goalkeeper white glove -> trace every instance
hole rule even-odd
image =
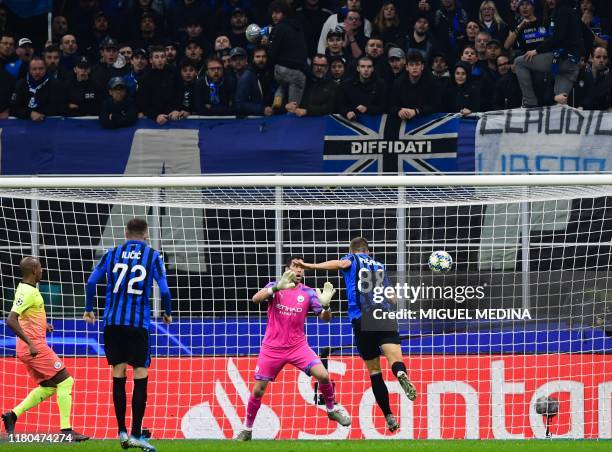
[[[288,270],[284,272],[279,282],[272,288],[273,292],[276,292],[280,290],[289,289],[295,287],[295,272]]]
[[[336,289],[334,289],[333,285],[329,281],[324,283],[323,292],[317,287],[316,291],[319,301],[321,305],[325,310],[329,309],[330,304],[331,300],[336,293]]]

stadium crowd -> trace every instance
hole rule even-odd
[[[576,108],[606,110],[612,106],[612,78],[607,51],[611,2],[592,0],[130,0],[55,0],[50,40],[45,40],[41,18],[21,19],[0,3],[0,119],[11,116],[40,122],[47,116],[99,116],[103,127],[114,128],[131,125],[140,117],[149,117],[160,125],[193,116],[294,114],[298,117],[339,113],[351,120],[362,114],[389,113],[405,120],[439,111],[467,114],[491,110],[559,104],[567,104]],[[247,26],[256,22],[263,29],[258,39],[247,40]]]

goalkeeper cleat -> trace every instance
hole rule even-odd
[[[129,448],[139,448],[145,452],[156,452],[156,448],[152,445],[145,440],[147,439],[142,438],[138,438],[133,435],[130,435],[127,443]]]
[[[409,400],[414,401],[417,396],[417,392],[415,387],[409,380],[407,376],[404,372],[398,372],[397,377],[398,381],[406,395]]]
[[[63,436],[63,442],[81,442],[86,441],[91,438],[87,436],[77,432],[71,429],[67,430],[62,430],[61,429],[60,434],[65,436]]]
[[[351,419],[349,415],[342,407],[337,406],[332,410],[327,412],[328,418],[331,420],[337,421],[339,424],[346,427],[351,425]]]
[[[392,413],[386,415],[386,421],[390,432],[392,432],[396,431],[399,427],[399,425],[396,420]]]
[[[122,431],[119,434],[119,438],[120,444],[123,449],[127,449],[129,448],[128,441],[129,437],[127,433],[128,432]]]
[[[250,441],[252,438],[252,431],[250,430],[246,430],[246,429],[239,432],[239,433],[235,439],[238,441]]]
[[[14,430],[17,418],[17,417],[13,411],[12,410],[5,413],[1,415],[5,428],[5,429],[8,435],[10,435],[14,434]]]

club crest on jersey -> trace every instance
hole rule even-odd
[[[62,367],[62,363],[60,361],[56,361],[53,366],[54,366],[54,368],[58,370]]]
[[[300,303],[302,303],[305,299],[303,295],[299,295],[297,298],[297,302]]]
[[[16,303],[16,306],[21,306],[23,304],[24,300],[21,298],[20,298],[16,301],[15,305]]]

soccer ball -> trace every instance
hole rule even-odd
[[[258,43],[261,39],[262,35],[262,31],[260,27],[256,24],[254,23],[247,26],[245,33],[246,39],[251,43]]]
[[[556,398],[548,396],[542,396],[536,400],[535,405],[536,414],[537,413],[543,416],[554,416],[558,413],[559,409],[559,402]]]
[[[446,272],[451,269],[453,264],[453,260],[449,253],[445,251],[433,251],[429,257],[428,261],[428,265],[431,270],[435,272]]]

